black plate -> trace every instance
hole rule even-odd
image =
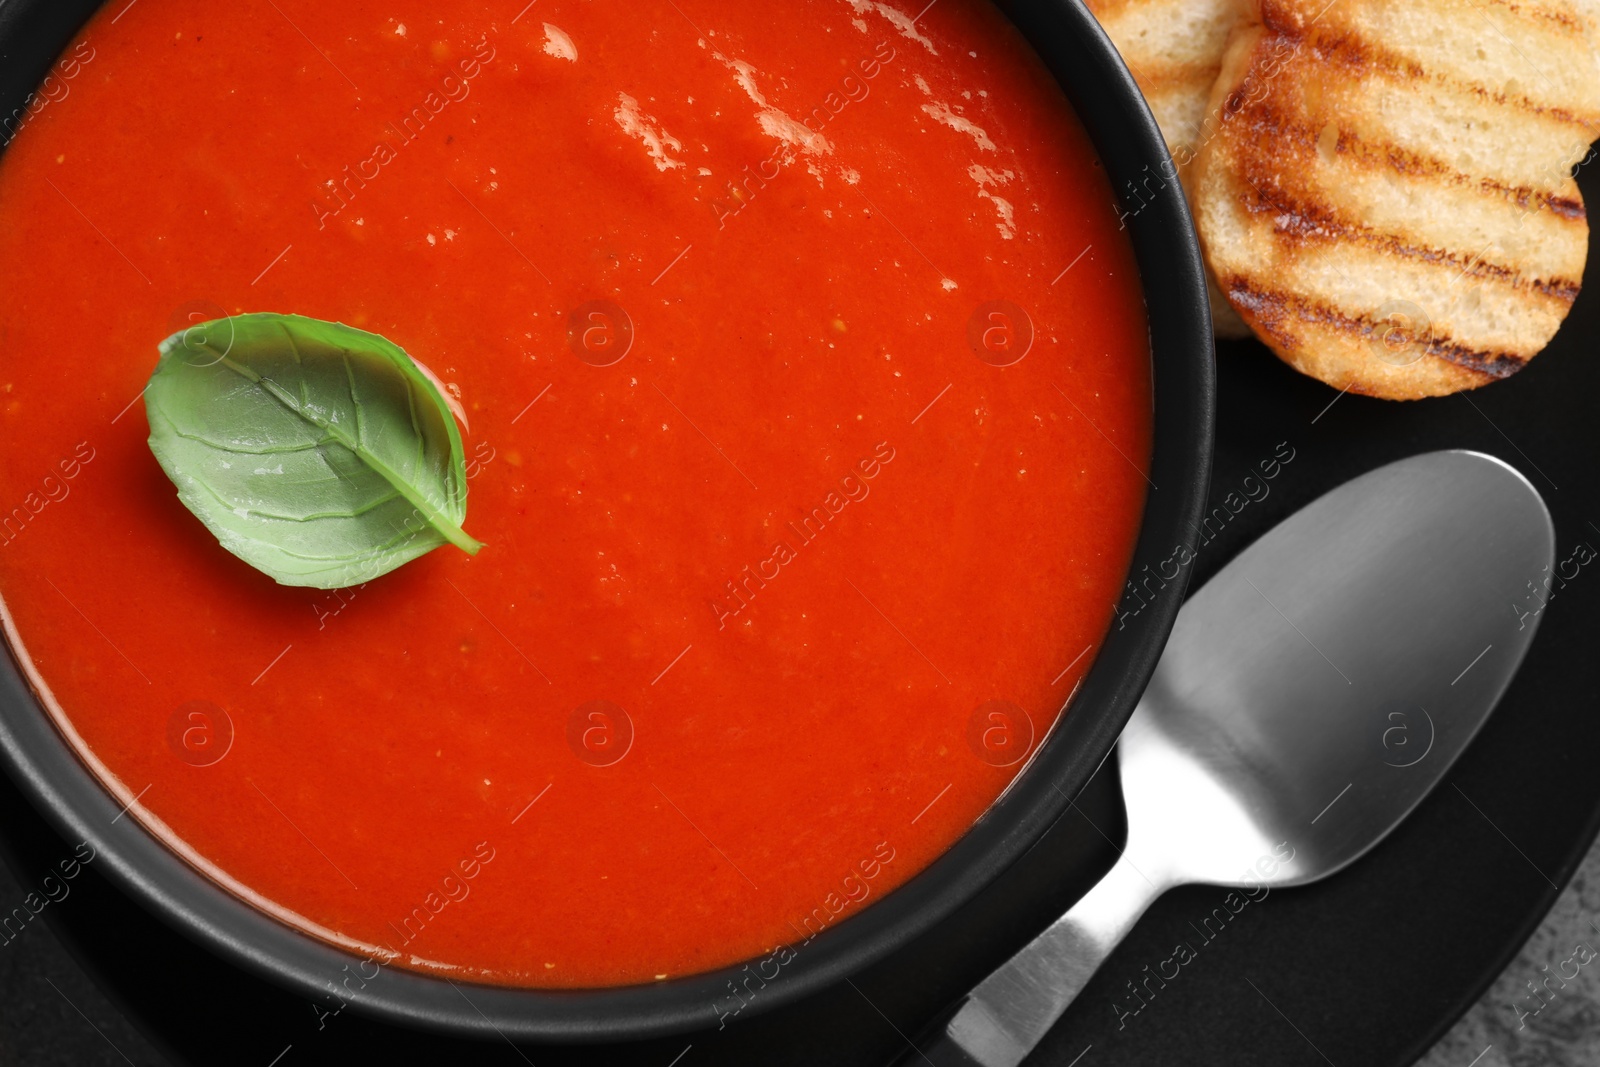
[[[1250,906],[1208,943],[1190,927],[1221,901],[1220,890],[1184,889],[1169,893],[1144,917],[1030,1063],[1059,1065],[1406,1065],[1420,1055],[1506,966],[1581,860],[1600,825],[1600,783],[1590,756],[1600,749],[1600,683],[1593,643],[1600,615],[1599,559],[1559,590],[1520,674],[1496,713],[1440,789],[1374,853],[1323,885],[1276,893]],[[649,1064],[655,1067],[725,1064],[879,1064],[904,1048],[901,1036],[1029,938],[1109,866],[1123,829],[1116,794],[1102,773],[1039,846],[940,929],[854,980],[781,1012],[682,1038],[613,1049],[562,1050],[448,1042],[344,1014],[320,1018],[308,1003],[218,962],[130,903],[88,867],[66,900],[43,914],[133,1021],[176,1062],[298,1065],[313,1063]],[[1225,345],[1219,356],[1219,435],[1211,504],[1218,507],[1257,462],[1285,441],[1297,452],[1266,498],[1243,509],[1199,555],[1197,583],[1290,512],[1351,477],[1415,452],[1454,446],[1482,450],[1513,463],[1544,494],[1557,524],[1559,561],[1583,542],[1600,548],[1600,422],[1590,413],[1600,389],[1600,293],[1585,293],[1554,344],[1517,377],[1470,395],[1402,405],[1343,396],[1286,368],[1253,342]],[[58,1062],[123,1064],[33,969],[50,946],[35,930],[0,951],[7,963],[0,1040],[25,1016],[33,1048],[47,1048],[53,1032],[75,1050]],[[29,888],[71,850],[6,783],[0,782],[0,825],[22,885]],[[1120,1030],[1116,1005],[1181,940],[1202,945],[1197,959]],[[1600,197],[1600,182],[1582,175],[1586,198]]]

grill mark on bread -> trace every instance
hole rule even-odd
[[[1311,50],[1315,58],[1331,67],[1343,68],[1358,78],[1380,73],[1401,80],[1426,80],[1457,93],[1472,95],[1491,104],[1549,117],[1600,133],[1600,128],[1581,120],[1569,109],[1556,105],[1539,103],[1525,95],[1510,96],[1502,91],[1492,91],[1485,85],[1428,68],[1418,62],[1388,51],[1355,31],[1351,31],[1337,38],[1319,37]]]
[[[1278,289],[1259,286],[1243,276],[1232,276],[1223,284],[1228,297],[1250,315],[1255,326],[1270,334],[1285,348],[1296,348],[1296,339],[1283,328],[1290,316],[1303,323],[1313,324],[1341,332],[1366,344],[1374,343],[1388,324],[1364,315],[1354,316],[1339,310],[1325,300]],[[1528,357],[1513,352],[1478,349],[1445,336],[1434,336],[1423,346],[1423,356],[1442,360],[1481,376],[1485,381],[1505,379],[1525,366]]]
[[[1582,33],[1584,26],[1566,10],[1515,0],[1486,0],[1489,4],[1502,8],[1513,14],[1525,12],[1536,18],[1555,23],[1564,30],[1574,33]]]
[[[1170,82],[1186,83],[1172,88],[1187,88],[1203,80],[1208,82],[1216,76],[1215,65],[1200,60],[1180,61],[1165,59],[1153,60],[1147,57],[1140,60],[1138,67],[1134,67],[1133,61],[1123,56],[1137,79],[1147,78],[1158,91],[1167,87]]]
[[[1457,276],[1497,281],[1513,289],[1528,289],[1570,306],[1581,291],[1581,279],[1529,277],[1519,269],[1502,265],[1484,257],[1481,251],[1465,255],[1458,250],[1415,243],[1397,235],[1344,219],[1330,202],[1298,198],[1274,184],[1269,173],[1262,173],[1260,158],[1247,157],[1239,161],[1240,176],[1252,189],[1244,206],[1253,214],[1272,214],[1274,231],[1288,245],[1299,247],[1346,243],[1414,262],[1454,269]]]
[[[1559,217],[1574,222],[1586,222],[1586,209],[1581,200],[1525,185],[1512,185],[1491,177],[1466,173],[1438,158],[1420,153],[1389,141],[1368,141],[1342,126],[1338,131],[1336,150],[1338,154],[1369,170],[1388,169],[1408,177],[1441,180],[1457,187],[1478,189],[1488,196],[1504,200],[1520,208],[1548,208]],[[1244,122],[1254,135],[1274,138],[1275,148],[1287,143],[1303,148],[1308,156],[1317,151],[1321,132],[1310,124],[1298,121],[1263,101],[1234,117],[1234,122]]]
[[[1275,51],[1281,58],[1276,61],[1280,68],[1299,58],[1304,51],[1322,68],[1338,68],[1355,80],[1381,73],[1399,80],[1427,80],[1455,92],[1474,96],[1496,105],[1545,116],[1588,130],[1592,139],[1600,136],[1600,124],[1585,121],[1565,106],[1538,103],[1525,95],[1514,98],[1476,82],[1425,67],[1422,63],[1386,48],[1358,28],[1323,24],[1302,27],[1292,15],[1283,15],[1274,0],[1262,0],[1261,9],[1262,22],[1268,31],[1256,47]],[[1250,86],[1257,72],[1254,63],[1237,93]],[[1570,20],[1562,24],[1574,32],[1581,32],[1581,24]]]
[[[1469,1],[1466,6],[1477,8],[1479,2],[1499,8],[1514,16],[1525,13],[1535,18],[1555,24],[1567,32],[1581,35],[1585,30],[1583,22],[1564,9],[1516,0],[1479,0],[1475,3]],[[1261,22],[1274,32],[1305,33],[1297,15],[1280,0],[1261,0]],[[1322,0],[1323,4],[1315,24],[1338,0]],[[1125,6],[1127,0],[1109,0],[1119,6]]]

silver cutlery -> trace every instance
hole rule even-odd
[[[1126,847],[1110,872],[1068,912],[976,987],[901,1063],[1014,1067],[1027,1056],[1151,903],[1169,887],[1195,883],[1243,889],[1298,886],[1333,875],[1375,847],[1437,785],[1488,717],[1509,684],[1538,627],[1537,595],[1555,557],[1553,524],[1537,491],[1511,467],[1485,454],[1448,450],[1402,460],[1357,478],[1300,510],[1258,540],[1192,596],[1182,610],[1154,677],[1118,743],[1117,762],[1130,825]]]

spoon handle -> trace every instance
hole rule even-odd
[[[1016,1067],[1045,1034],[1163,888],[1151,882],[1125,855],[1075,906],[989,976],[923,1035],[897,1064],[942,1067]]]

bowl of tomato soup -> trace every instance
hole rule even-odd
[[[13,0],[0,23],[4,52],[29,58],[6,75],[0,182],[0,590],[9,655],[0,667],[0,747],[10,774],[126,890],[219,954],[329,1004],[462,1033],[592,1041],[718,1027],[824,988],[931,930],[1039,839],[1107,754],[1153,669],[1184,589],[1209,466],[1213,384],[1204,286],[1192,228],[1157,130],[1128,73],[1076,3],[663,3],[646,15],[593,3],[282,3],[244,9],[187,0],[51,5]],[[373,582],[329,592],[277,585],[224,550],[181,505],[149,450],[142,391],[167,334],[260,311],[304,314],[384,334],[429,367],[458,410],[478,556],[441,549]]]

